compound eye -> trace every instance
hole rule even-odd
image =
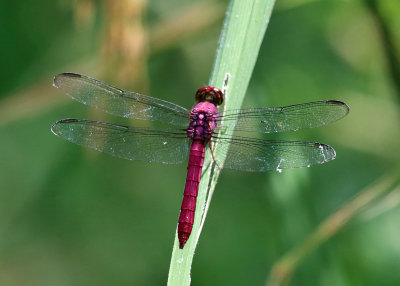
[[[216,88],[214,88],[214,104],[217,105],[221,105],[223,101],[224,97],[224,96],[221,90],[220,90]]]
[[[210,86],[206,87],[204,87],[199,89],[196,94],[196,100],[199,102],[205,102],[203,101],[211,102],[215,105],[218,105],[222,104],[223,100],[223,93],[217,88]]]

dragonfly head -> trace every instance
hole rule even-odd
[[[223,101],[224,97],[224,96],[221,90],[217,88],[210,86],[206,86],[208,87],[203,87],[199,89],[196,93],[196,98],[197,102],[202,102],[206,101],[214,104],[215,105],[221,105]]]

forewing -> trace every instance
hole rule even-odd
[[[72,98],[84,104],[92,106],[114,115],[129,118],[144,120],[156,121],[179,126],[188,126],[189,118],[190,111],[182,107],[167,101],[144,95],[137,93],[125,91],[112,86],[105,83],[89,77],[73,73],[62,73],[54,77],[53,85],[60,89]]]
[[[219,119],[224,122],[219,124],[227,127],[234,126],[234,121],[237,120],[234,130],[240,131],[270,133],[296,131],[300,129],[313,128],[326,125],[340,119],[348,114],[349,108],[344,102],[333,100],[326,100],[281,107],[254,108],[226,111]]]
[[[231,138],[218,137],[212,140],[218,144],[217,148],[228,149],[226,160],[223,165],[224,168],[253,172],[262,172],[272,170],[280,171],[283,169],[304,167],[308,167],[312,165],[325,163],[334,159],[336,155],[333,148],[325,144],[308,142],[294,141],[284,141],[264,140],[235,136]]]
[[[64,119],[55,123],[52,127],[52,132],[56,135],[81,146],[85,146],[111,155],[117,157],[130,160],[136,160],[152,162],[159,162],[169,164],[182,163],[187,157],[189,142],[184,132],[178,130],[160,131],[147,128],[135,128],[88,120],[76,119]]]

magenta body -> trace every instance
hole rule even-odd
[[[178,228],[179,248],[183,248],[191,233],[194,220],[198,190],[204,159],[205,147],[209,142],[213,133],[218,116],[218,112],[215,104],[204,100],[204,102],[199,102],[193,109],[191,113],[189,127],[187,130],[187,136],[192,139],[192,141],[189,158],[188,168],[184,193],[179,220]]]

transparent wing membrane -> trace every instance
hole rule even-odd
[[[80,145],[124,159],[166,163],[171,164],[180,163],[187,160],[189,145],[189,141],[184,132],[180,130],[169,130],[160,131],[147,128],[134,128],[95,121],[79,119],[65,119],[57,122],[51,127],[54,134],[74,143]]]
[[[242,137],[233,136],[232,138],[224,137],[213,139],[214,142],[218,142],[218,147],[224,150],[228,150],[226,160],[222,167],[236,170],[254,172],[262,172],[272,170],[280,171],[283,169],[291,168],[308,167],[312,165],[325,163],[334,159],[336,154],[333,148],[327,145],[319,143],[295,141],[284,141],[264,140]]]
[[[227,128],[232,128],[237,131],[272,133],[296,131],[300,129],[313,128],[323,126],[338,120],[348,114],[349,108],[345,103],[334,100],[326,100],[281,107],[253,108],[226,111],[223,115],[220,116],[221,125]],[[237,119],[235,128],[232,126]]]
[[[157,121],[178,126],[187,127],[189,120],[190,111],[180,106],[167,101],[144,95],[137,93],[125,91],[89,77],[73,73],[64,73],[54,76],[53,85],[61,90],[74,99],[84,104],[89,105],[102,110],[113,115],[128,118],[143,120]]]

